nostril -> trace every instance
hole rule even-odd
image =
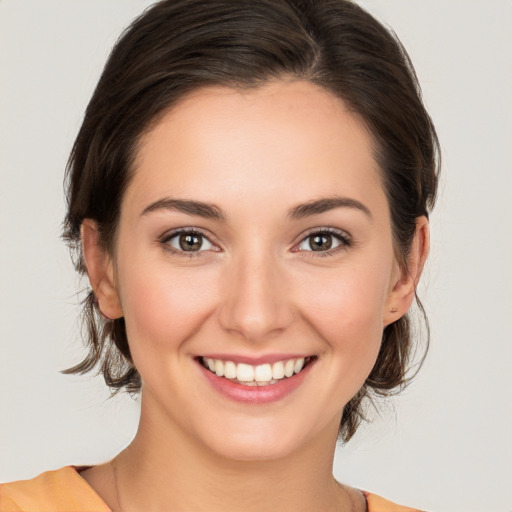
[[[254,342],[273,336],[290,326],[294,317],[289,301],[289,296],[286,292],[287,288],[283,282],[283,274],[276,275],[276,269],[263,261],[257,264],[250,261],[245,261],[238,264],[223,282],[223,301],[219,304],[218,317],[219,324],[225,331]]]

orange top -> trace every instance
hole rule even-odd
[[[0,512],[112,512],[99,496],[79,474],[75,467],[68,466],[58,470],[46,472],[30,480],[19,481],[0,485]],[[373,494],[364,492],[368,505],[368,512],[420,512],[415,509],[400,506]]]

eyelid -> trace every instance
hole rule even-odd
[[[327,256],[335,253],[341,250],[345,250],[354,244],[353,237],[346,231],[338,228],[328,227],[315,227],[309,229],[301,234],[297,242],[295,242],[291,250],[293,252],[309,253],[308,256]],[[170,239],[181,234],[196,234],[205,238],[215,247],[214,252],[221,252],[222,248],[214,235],[204,229],[193,226],[186,226],[168,230],[161,235],[158,240],[163,247],[170,252],[191,257],[198,256],[202,253],[212,251],[212,249],[193,251],[184,251],[174,248],[167,243]],[[337,247],[324,251],[310,251],[298,249],[298,246],[303,243],[306,239],[316,234],[321,234],[326,233],[331,235],[338,239],[341,243]]]
[[[327,256],[348,248],[354,244],[353,237],[346,231],[338,228],[328,227],[316,227],[308,230],[300,235],[300,239],[293,245],[292,252],[310,253],[306,256]],[[323,251],[310,251],[297,248],[310,237],[316,234],[324,234],[326,233],[332,235],[342,243],[336,247]]]
[[[212,249],[201,250],[197,251],[185,251],[174,248],[168,242],[173,238],[182,234],[193,234],[202,236],[214,247],[213,252],[220,252],[221,248],[215,237],[204,229],[193,226],[187,226],[172,229],[165,232],[158,238],[158,242],[162,245],[164,249],[174,254],[185,255],[183,256],[192,257],[197,256],[202,253],[212,251]]]

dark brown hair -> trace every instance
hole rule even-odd
[[[417,217],[428,214],[435,201],[438,167],[438,141],[432,122],[423,105],[415,73],[406,52],[395,36],[355,3],[345,0],[172,0],[159,2],[147,10],[124,32],[112,51],[89,105],[70,156],[67,173],[68,207],[63,233],[73,253],[77,270],[83,274],[85,269],[80,246],[80,225],[86,217],[98,222],[102,244],[112,251],[123,194],[131,178],[138,141],[165,112],[192,91],[211,85],[221,85],[236,88],[255,88],[270,80],[288,78],[307,80],[322,87],[345,102],[367,126],[374,139],[376,158],[381,168],[383,184],[389,203],[396,256],[405,269]],[[114,390],[139,391],[141,378],[132,362],[123,318],[109,321],[101,316],[91,290],[84,302],[83,318],[89,353],[83,361],[67,372],[85,373],[99,366],[107,384]],[[363,400],[374,395],[387,395],[400,389],[407,383],[414,346],[409,320],[407,315],[385,328],[377,362],[361,390],[345,407],[340,428],[340,436],[345,442],[353,435],[363,416]]]

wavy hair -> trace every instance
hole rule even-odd
[[[72,252],[77,271],[83,274],[85,269],[80,243],[80,225],[85,218],[95,219],[99,227],[101,242],[107,250],[112,250],[123,196],[133,173],[133,164],[140,138],[171,108],[192,91],[208,86],[219,85],[242,89],[255,88],[271,80],[288,77],[311,81],[344,101],[356,113],[372,134],[385,192],[389,203],[395,255],[405,269],[418,217],[429,213],[435,202],[439,165],[439,144],[433,124],[422,102],[420,89],[409,57],[397,37],[358,5],[347,0],[171,0],[158,2],[147,10],[126,29],[114,47],[91,99],[70,156],[66,176],[68,209],[62,233]],[[141,386],[141,379],[132,361],[123,318],[109,321],[100,315],[94,294],[91,290],[83,303],[83,335],[89,351],[83,362],[65,372],[82,373],[98,368],[113,391],[123,388],[135,393]],[[403,388],[410,378],[412,355],[416,349],[407,315],[384,328],[378,360],[361,390],[344,408],[340,429],[341,440],[349,441],[364,416],[364,400],[376,395],[386,396]]]

